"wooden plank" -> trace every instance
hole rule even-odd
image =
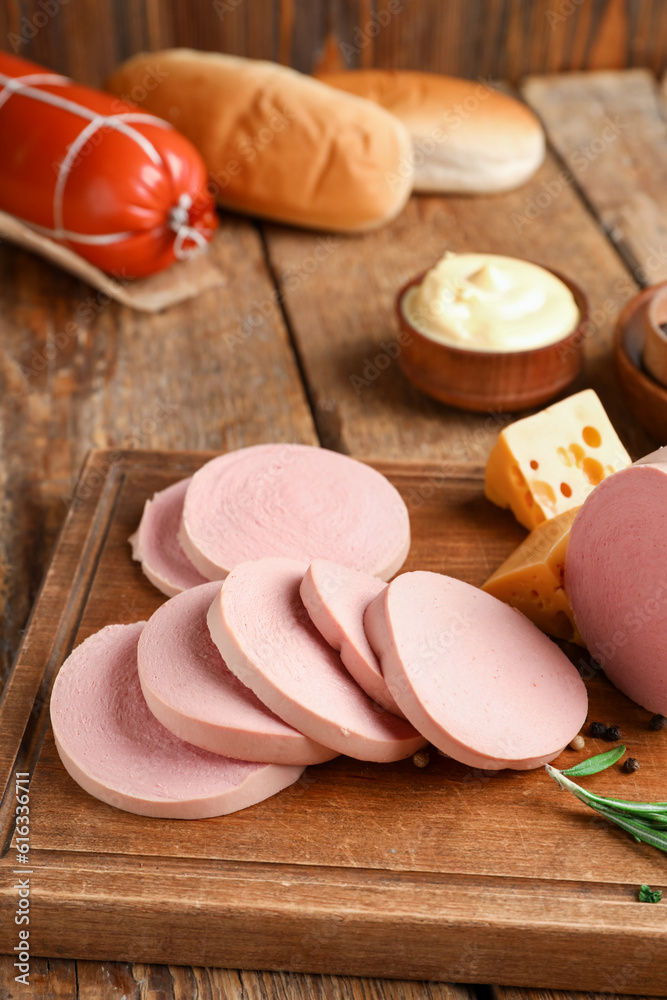
[[[253,0],[253,4],[232,0],[176,0],[166,5],[147,0],[121,6],[107,0],[74,3],[14,0],[0,9],[0,45],[98,87],[118,62],[138,51],[185,45],[255,57],[276,58],[309,73],[318,62],[326,39],[334,41],[344,55],[344,65],[418,69],[470,77],[484,76],[515,81],[530,73],[646,65],[659,74],[667,67],[667,12],[660,0],[598,0],[594,3],[565,0],[487,0],[473,4],[465,0],[419,0],[307,0]]]
[[[148,967],[144,966],[137,967],[129,963],[115,963],[82,961],[68,963],[74,967],[71,971],[75,974],[76,996],[78,1000],[142,1000],[171,1000],[173,993],[171,989],[171,978],[165,966]]]
[[[407,980],[365,979],[356,977],[340,977],[313,975],[298,975],[286,973],[248,972],[239,973],[242,991],[237,1000],[474,1000],[474,993],[469,987],[445,983],[427,982],[422,984]],[[230,996],[229,1000],[236,1000]]]
[[[609,975],[608,986],[603,994],[584,994],[570,990],[566,991],[556,990],[542,990],[518,987],[496,986],[492,987],[492,994],[495,1000],[608,1000],[609,993],[617,998],[625,997],[629,1000],[644,1000],[644,997],[635,994],[631,999],[629,996],[635,984],[636,967],[641,961],[641,955],[637,955],[634,962],[629,963],[626,969],[619,975]]]
[[[194,995],[200,1000],[300,1000],[473,1000],[474,995],[468,987],[444,983],[416,983],[412,981],[281,973],[241,971],[199,967],[189,968],[170,966],[169,971],[173,981],[173,1000],[190,1000]],[[87,1000],[86,994],[80,993],[81,1000]]]
[[[61,0],[54,0],[50,6],[37,0],[31,0],[26,4],[11,3],[0,10],[0,47],[28,59],[34,60],[92,86],[101,87],[115,66],[136,52],[182,46],[221,51],[253,58],[277,59],[278,0],[253,0],[252,5],[234,0],[178,0],[174,3],[160,4],[147,0],[121,7],[107,0],[95,0],[85,3],[66,3]]]
[[[529,78],[522,89],[525,97],[543,119],[552,144],[562,159],[564,167],[584,195],[641,286],[651,285],[667,279],[667,127],[660,102],[655,77],[647,71],[638,69],[624,72],[605,72]]]
[[[14,981],[18,971],[13,965],[15,958],[9,955],[0,955],[0,1000],[17,1000],[23,995],[45,1000],[74,1000],[77,996],[76,962],[61,959],[31,958],[31,965],[29,986]]]
[[[651,449],[651,443],[626,412],[614,370],[611,348],[614,321],[620,309],[638,288],[572,187],[562,180],[560,164],[551,156],[533,180],[519,190],[500,197],[414,197],[395,222],[367,235],[350,237],[300,233],[283,226],[264,226],[270,259],[284,297],[284,305],[307,380],[322,443],[356,456],[483,463],[500,429],[509,418],[499,413],[467,414],[430,400],[407,382],[396,364],[398,328],[394,312],[395,295],[406,281],[430,265],[447,249],[457,251],[483,250],[525,257],[559,270],[576,280],[589,295],[593,327],[585,345],[586,371],[568,392],[591,386],[597,390],[630,451],[638,457]]]
[[[637,65],[660,65],[664,54],[656,43],[656,37],[646,30],[647,21],[657,30],[656,21],[664,26],[664,11],[655,4],[628,5],[622,0],[606,0],[600,3],[555,3],[551,0],[516,2],[509,0],[487,0],[481,5],[472,5],[464,0],[451,0],[445,5],[433,0],[428,3],[401,5],[400,13],[376,37],[372,61],[376,65],[425,70],[469,77],[486,76],[516,82],[528,73]],[[390,0],[380,0],[379,9],[393,9]]]
[[[143,869],[115,857],[35,851],[32,863],[38,866],[40,923],[34,933],[35,949],[66,955],[82,951],[98,961],[134,959],[275,969],[304,972],[314,969],[329,974],[488,982],[489,977],[520,985],[534,983],[555,988],[600,990],[643,950],[634,989],[656,995],[663,993],[664,912],[636,903],[636,886],[626,883],[613,888],[599,883],[524,879],[418,875],[387,869],[356,873],[352,867],[340,872],[304,865],[252,867],[248,865],[194,865],[186,860],[143,859]]]
[[[378,766],[342,758],[308,770],[298,784],[250,810],[198,823],[150,820],[116,811],[85,794],[63,771],[48,726],[48,692],[58,666],[72,644],[110,621],[133,621],[147,616],[163,600],[130,560],[127,542],[147,494],[192,471],[209,455],[200,453],[127,452],[111,462],[106,452],[91,455],[0,712],[0,768],[6,789],[0,819],[4,848],[11,838],[13,768],[30,771],[31,865],[34,870],[34,953],[99,960],[168,962],[227,968],[282,969],[291,972],[488,982],[598,989],[645,948],[634,988],[659,994],[663,983],[664,910],[636,903],[637,886],[644,881],[660,885],[665,873],[661,854],[598,822],[577,800],[565,798],[542,771],[485,773],[433,755],[428,767],[419,771],[410,761]],[[406,568],[437,569],[479,584],[524,533],[509,515],[484,500],[481,479],[467,465],[440,476],[437,463],[381,463],[406,498],[411,512],[413,544]],[[615,769],[589,779],[602,794],[619,793],[619,780],[629,796],[653,800],[661,796],[666,741],[647,729],[648,714],[624,698],[575,649],[574,654],[589,678],[590,718],[613,719],[642,767],[639,777],[624,777]],[[150,969],[145,975],[186,997],[196,972]],[[12,851],[0,861],[0,912],[12,917]],[[93,967],[89,977],[97,990],[101,970]]]
[[[126,1000],[223,1000],[474,1000],[474,993],[468,987],[436,982],[418,983],[411,981],[282,973],[242,971],[214,968],[83,961],[34,959],[30,976],[31,996],[43,1000],[110,1000],[117,997]],[[14,983],[13,958],[0,955],[0,999],[9,1000],[12,996],[19,997],[25,988]]]
[[[316,442],[313,424],[256,229],[248,221],[226,219],[211,252],[229,277],[228,284],[154,316],[139,314],[112,302],[38,259],[9,246],[0,247],[0,378],[2,382],[0,458],[0,569],[3,584],[0,593],[0,688],[11,662],[56,533],[66,513],[72,488],[86,453],[91,446],[232,448],[268,440]]]

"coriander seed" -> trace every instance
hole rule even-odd
[[[633,757],[628,757],[622,766],[622,770],[626,773],[634,773],[641,767],[637,759]]]
[[[577,751],[583,749],[585,745],[584,739],[582,735],[578,734],[571,740],[570,745],[571,749]]]
[[[412,760],[414,765],[420,768],[424,768],[428,765],[430,761],[430,757],[429,752],[425,750],[422,750],[417,752],[413,755]]]

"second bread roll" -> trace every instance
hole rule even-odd
[[[535,172],[544,159],[545,143],[543,131],[536,116],[521,102],[492,88],[485,83],[423,72],[368,69],[364,70],[318,74],[318,79],[344,91],[374,101],[397,116],[408,128],[414,144],[411,162],[415,169],[414,190],[422,192],[488,193],[509,190],[522,184]]]
[[[411,141],[406,127],[390,113],[366,100],[336,90],[291,69],[268,62],[184,49],[138,54],[117,69],[106,85],[114,94],[128,96],[150,112],[168,120],[194,143],[206,162],[219,204],[242,212],[313,228],[349,231],[371,229],[397,216],[412,190]]]

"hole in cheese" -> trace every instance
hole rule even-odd
[[[546,508],[551,511],[554,511],[556,507],[556,496],[553,488],[549,483],[542,481],[536,481],[531,484],[534,497],[542,508]]]
[[[581,463],[585,456],[585,451],[580,445],[576,443],[569,444],[569,450],[573,457],[577,466],[581,468]]]
[[[600,462],[593,458],[588,457],[583,460],[582,468],[584,473],[589,481],[593,485],[597,485],[601,482],[605,475],[603,467]]]
[[[572,621],[570,620],[565,612],[559,610],[554,617],[554,634],[566,640],[571,640],[574,635],[574,627]]]
[[[566,483],[564,482],[560,484],[560,490],[563,495],[564,496],[569,498],[572,494],[572,488]]]
[[[516,485],[520,488],[526,485],[526,481],[518,465],[513,465],[511,468],[511,475],[514,480]]]
[[[584,441],[589,447],[596,448],[600,447],[602,440],[600,432],[594,427],[588,425],[583,428],[582,435]]]
[[[571,467],[572,463],[570,456],[564,447],[559,447],[557,450],[557,454],[562,463],[567,467]]]
[[[531,469],[536,470],[539,468],[539,464],[536,460],[532,460],[531,459],[530,464]]]

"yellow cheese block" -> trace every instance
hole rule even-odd
[[[563,400],[532,416],[516,421],[501,432],[488,460],[485,479],[485,491],[488,498],[498,506],[511,509],[518,521],[530,530],[541,523],[582,503],[594,487],[606,477],[631,464],[631,459],[617,435],[596,393],[592,390],[585,390]]]
[[[584,645],[575,624],[563,583],[566,550],[572,523],[579,508],[577,507],[560,514],[538,526],[483,585],[482,589],[520,611],[542,630],[550,635]]]

